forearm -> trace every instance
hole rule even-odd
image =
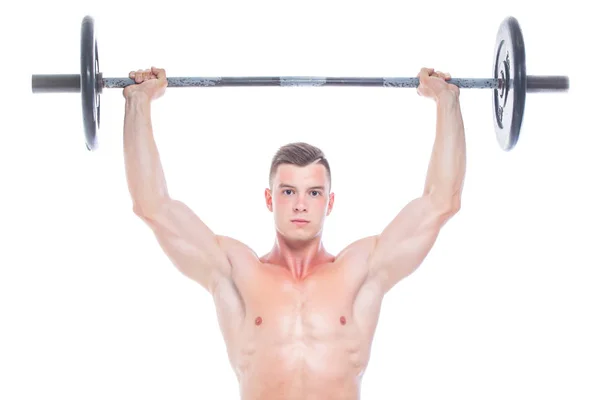
[[[167,186],[157,147],[154,139],[151,118],[151,101],[143,95],[137,95],[126,98],[124,125],[124,151],[126,175],[129,189],[133,202],[135,213],[149,215],[159,208],[161,204],[168,196]]]
[[[458,95],[450,92],[444,92],[436,102],[437,121],[436,126],[436,135],[428,170],[425,187],[425,194],[430,196],[436,203],[453,207],[459,207],[461,194],[465,175],[466,163],[466,150],[463,121],[460,106]]]

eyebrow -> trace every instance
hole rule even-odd
[[[298,189],[296,187],[288,184],[279,184],[278,187],[279,189],[284,188]],[[312,186],[314,187],[309,187],[308,190],[323,190],[324,192],[325,188],[322,186]]]

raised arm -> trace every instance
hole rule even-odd
[[[369,260],[369,278],[377,282],[385,293],[399,281],[414,272],[423,261],[433,246],[443,226],[460,208],[462,191],[466,167],[466,157],[464,129],[459,100],[459,91],[457,87],[446,82],[450,75],[436,72],[432,69],[423,68],[419,75],[421,83],[417,92],[421,95],[435,100],[437,120],[436,127],[436,135],[430,160],[423,193],[404,207],[378,237]]]
[[[154,139],[151,118],[151,102],[163,95],[167,86],[165,70],[153,68],[152,70],[133,72],[129,76],[138,83],[125,88],[123,92],[125,98],[124,137],[124,150],[126,177],[133,204],[133,210],[153,231],[160,245],[175,266],[186,276],[196,281],[211,292],[220,279],[229,276],[231,267],[219,237],[214,234],[189,207],[180,201],[172,199],[169,195],[159,153]]]

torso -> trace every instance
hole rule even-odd
[[[220,326],[224,336],[230,361],[240,382],[240,392],[243,400],[298,399],[358,399],[360,395],[360,381],[368,362],[371,345],[379,313],[382,297],[381,291],[367,280],[367,258],[374,239],[367,238],[348,247],[332,262],[317,266],[309,276],[302,280],[295,280],[284,267],[262,262],[251,250],[239,243],[227,252],[232,266],[232,279],[219,283],[213,293]]]

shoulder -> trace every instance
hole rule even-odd
[[[378,239],[378,235],[374,235],[363,238],[356,240],[348,245],[340,251],[336,257],[336,260],[343,261],[353,260],[354,261],[362,261],[366,262],[368,260],[374,249]]]
[[[232,265],[237,261],[242,260],[246,260],[250,259],[254,260],[259,259],[257,255],[249,246],[237,239],[233,238],[229,236],[221,235],[217,235],[217,240],[219,244],[223,250],[226,254],[229,260]]]
[[[336,270],[343,271],[344,280],[354,282],[357,286],[362,286],[368,277],[369,267],[369,261],[376,244],[378,236],[369,236],[354,241],[341,250],[338,254],[334,263]]]

